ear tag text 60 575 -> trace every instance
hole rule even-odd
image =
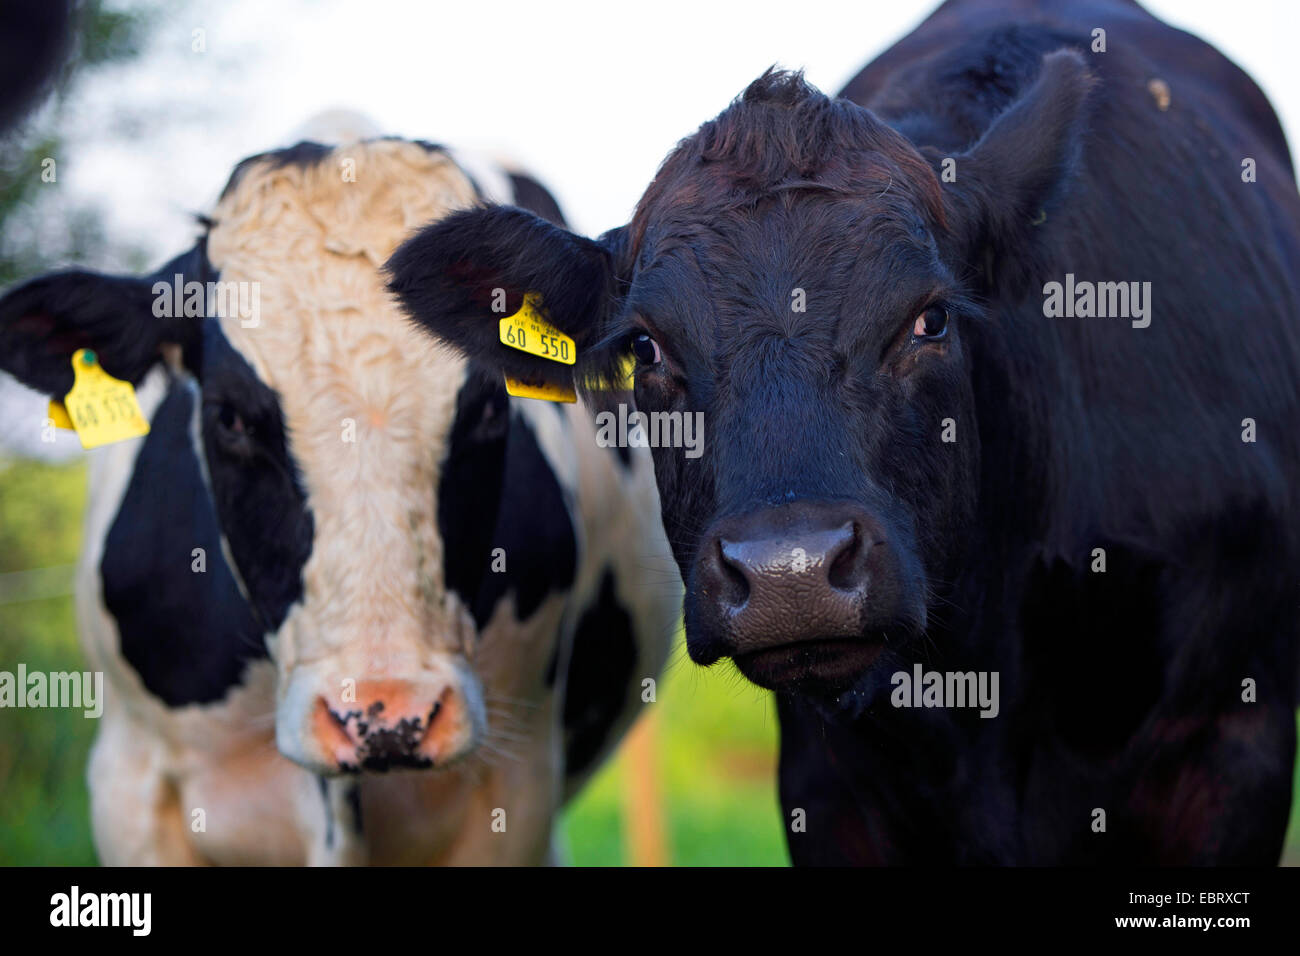
[[[148,434],[149,424],[142,413],[132,384],[114,378],[104,371],[93,351],[83,348],[73,355],[74,384],[62,402],[68,423],[75,429],[84,448],[88,449]],[[51,415],[56,425],[61,425],[55,402],[51,401]]]

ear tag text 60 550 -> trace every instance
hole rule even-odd
[[[539,357],[563,364],[572,365],[576,362],[576,347],[573,339],[546,321],[540,313],[541,299],[537,293],[528,292],[519,311],[499,321],[499,338],[503,344]]]
[[[541,299],[537,292],[527,292],[519,311],[499,321],[499,339],[505,345],[550,361],[570,365],[576,363],[576,346],[572,338],[551,325],[540,315]],[[524,379],[507,374],[504,381],[509,395],[556,402],[572,403],[576,401],[576,393],[571,385],[548,382],[539,377]]]

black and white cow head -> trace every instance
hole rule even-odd
[[[183,660],[168,660],[163,633],[147,624],[150,606],[165,608],[168,628],[192,613],[191,627],[224,630],[212,639],[230,643],[246,617],[277,666],[276,737],[283,754],[322,773],[404,766],[441,766],[473,750],[485,729],[484,689],[473,665],[478,630],[472,613],[480,582],[488,570],[509,428],[509,407],[499,375],[485,375],[414,328],[385,291],[379,268],[409,231],[479,199],[473,181],[440,149],[398,140],[376,140],[334,151],[312,143],[246,160],[234,173],[195,248],[150,276],[108,276],[79,270],[32,279],[0,299],[0,367],[49,396],[62,397],[72,385],[71,357],[81,348],[93,349],[108,374],[136,383],[160,374],[190,396],[184,423],[170,432],[157,418],[139,456],[164,470],[187,453],[197,459],[206,491],[204,502],[172,509],[162,528],[149,512],[151,491],[136,496],[132,519],[119,515],[113,531],[125,544],[103,559],[104,600],[123,627],[123,652],[136,654],[145,685],[169,704],[203,702],[223,691],[210,667],[178,691]],[[171,574],[189,575],[194,541],[176,540],[191,511],[213,505],[221,552],[206,558],[238,586],[237,606],[217,607],[210,582],[183,585],[197,606],[175,599]],[[124,563],[150,560],[155,587]],[[192,282],[206,289],[187,311]],[[147,622],[127,635],[127,619]],[[155,490],[160,508],[170,489]]]
[[[967,152],[956,151],[956,182],[940,185],[940,155],[921,151],[863,107],[821,95],[796,75],[770,72],[668,156],[628,224],[591,241],[513,209],[474,210],[452,216],[405,243],[391,262],[392,287],[414,317],[465,354],[521,375],[562,378],[569,370],[499,345],[487,305],[492,289],[538,293],[553,323],[577,341],[579,382],[608,380],[624,355],[636,357],[635,402],[642,412],[702,412],[705,453],[694,459],[671,447],[653,451],[666,529],[686,585],[685,618],[689,653],[700,664],[731,655],[745,674],[762,685],[835,697],[882,672],[876,662],[924,632],[957,568],[976,513],[980,453],[972,354],[986,300],[998,292],[984,266],[995,263],[999,282],[1014,282],[1033,250],[1033,221],[1054,196],[1074,160],[1088,78],[1079,56],[1059,53],[1045,59],[1039,79]],[[961,440],[943,442],[948,422]]]

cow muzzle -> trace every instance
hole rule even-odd
[[[463,662],[450,662],[426,672],[400,676],[345,677],[334,667],[327,676],[298,669],[290,679],[277,718],[277,744],[284,755],[319,774],[332,775],[406,768],[417,769],[443,767],[472,752],[481,740],[486,723],[481,682]]]
[[[707,665],[729,655],[749,680],[772,689],[840,690],[848,686],[874,662],[893,631],[924,629],[925,609],[918,587],[907,587],[898,552],[889,541],[882,523],[853,502],[800,500],[718,520],[704,536],[695,561],[686,611],[688,651],[695,662]]]

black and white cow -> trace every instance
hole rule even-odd
[[[664,660],[677,613],[650,458],[642,449],[602,449],[586,407],[510,398],[501,377],[429,342],[389,299],[379,268],[411,229],[486,198],[488,176],[471,177],[444,148],[381,138],[335,149],[311,143],[251,158],[238,166],[193,248],[149,277],[66,272],[36,278],[0,298],[0,366],[47,395],[62,397],[72,384],[71,356],[93,348],[107,373],[135,384],[152,432],[94,451],[77,599],[85,652],[107,679],[107,703],[89,772],[97,847],[106,863],[532,863],[548,859],[555,811],[619,739]],[[494,200],[520,202],[557,223],[560,212],[544,188],[522,175],[496,172]],[[206,284],[192,315],[184,315],[189,283]],[[388,768],[434,768],[424,773],[376,774]]]
[[[781,791],[793,860],[803,863],[1273,863],[1279,857],[1291,804],[1300,623],[1295,604],[1300,565],[1300,204],[1289,148],[1267,99],[1246,74],[1212,48],[1124,0],[951,0],[831,99],[792,74],[770,71],[668,156],[628,225],[588,240],[515,209],[458,212],[411,239],[393,259],[394,289],[432,331],[478,361],[559,378],[566,370],[499,347],[485,304],[492,289],[539,295],[553,322],[576,340],[582,382],[634,354],[636,406],[647,413],[699,412],[708,428],[703,456],[654,451],[664,517],[686,586],[685,629],[690,657],[705,665],[730,656],[749,679],[776,690],[781,721]],[[990,694],[973,708],[974,680]]]

